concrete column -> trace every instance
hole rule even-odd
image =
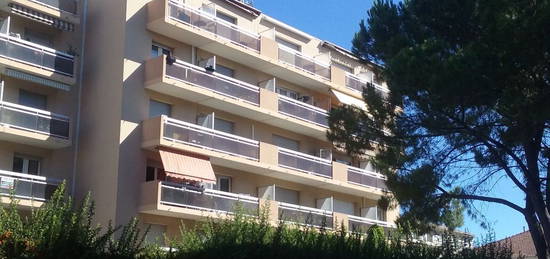
[[[277,166],[278,164],[278,150],[277,146],[274,145],[269,143],[264,142],[260,142],[260,163],[263,163]]]
[[[279,220],[278,209],[278,202],[271,200],[263,199],[259,199],[259,205],[260,213],[265,213],[265,215],[270,223],[274,225],[277,225]]]
[[[271,59],[278,60],[278,45],[276,41],[272,39],[265,36],[261,36],[260,39],[260,53],[261,55]]]
[[[260,88],[260,107],[267,110],[272,111],[275,113],[278,113],[278,94],[276,93],[263,88]]]
[[[339,213],[337,212],[333,212],[333,221],[334,229],[336,230],[340,230],[343,225],[344,229],[349,230],[349,226],[348,217],[346,214]]]
[[[348,174],[347,172],[348,166],[344,164],[338,162],[334,162],[333,160],[333,167],[332,165],[333,175],[333,180],[339,181],[345,183],[347,183],[348,179]]]
[[[345,87],[346,79],[345,71],[335,66],[331,66],[331,79],[332,83],[342,87]]]

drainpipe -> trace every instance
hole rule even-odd
[[[81,16],[82,17],[81,22],[81,38],[80,65],[79,69],[78,90],[77,110],[75,127],[74,132],[75,137],[74,138],[73,167],[71,185],[71,192],[70,192],[73,197],[75,196],[76,186],[77,163],[79,148],[80,125],[81,105],[82,98],[83,76],[84,66],[85,40],[86,34],[87,20],[88,0],[80,0],[83,4]]]

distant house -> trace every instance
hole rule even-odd
[[[516,258],[521,254],[525,259],[537,258],[536,254],[536,250],[532,239],[529,231],[525,231],[495,242],[500,243],[504,245],[508,244],[512,246],[511,247],[513,252],[513,257]]]

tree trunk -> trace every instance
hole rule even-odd
[[[547,248],[548,248],[543,235],[541,232],[542,231],[539,222],[538,222],[530,202],[527,198],[526,200],[526,205],[525,212],[524,216],[528,225],[530,233],[532,239],[537,253],[537,257],[540,259],[547,259]]]

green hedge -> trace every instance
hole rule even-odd
[[[94,205],[89,198],[85,199],[80,206],[75,207],[71,198],[65,194],[64,183],[43,207],[33,211],[30,217],[21,216],[14,198],[11,204],[0,209],[0,258],[185,258],[306,258],[322,259],[327,258],[366,258],[370,259],[381,258],[469,258],[473,259],[490,258],[512,258],[509,247],[490,245],[476,249],[459,249],[452,235],[446,236],[443,247],[432,247],[408,241],[406,236],[395,234],[388,236],[381,227],[373,226],[366,234],[350,234],[343,230],[336,232],[320,228],[299,227],[282,223],[274,228],[263,216],[259,219],[247,217],[240,213],[228,220],[209,220],[191,229],[182,228],[178,237],[167,241],[170,248],[162,248],[154,244],[147,244],[143,241],[147,231],[140,232],[137,220],[132,220],[127,226],[102,228],[93,224]]]

